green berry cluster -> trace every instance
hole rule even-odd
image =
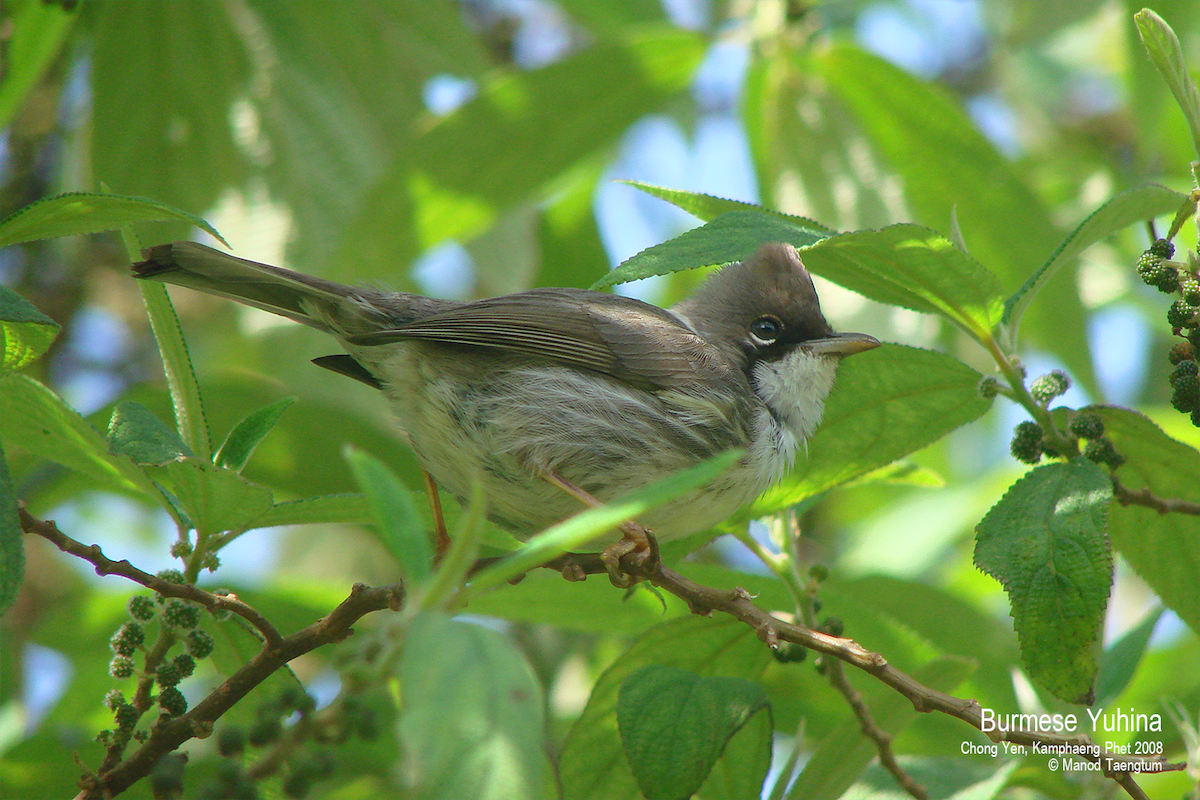
[[[1042,429],[1037,423],[1030,421],[1022,421],[1016,426],[1010,445],[1010,451],[1014,458],[1024,463],[1035,464],[1040,460],[1043,452]]]
[[[1185,338],[1171,349],[1169,359],[1174,368],[1169,378],[1172,389],[1171,404],[1181,413],[1188,414],[1193,425],[1200,427],[1200,390],[1197,385],[1196,368],[1197,354],[1200,350],[1200,277],[1197,273],[1196,253],[1189,253],[1187,264],[1170,261],[1176,251],[1169,240],[1157,239],[1141,256],[1137,265],[1137,270],[1143,281],[1167,293],[1178,292],[1179,296],[1168,308],[1167,321],[1174,334]]]
[[[1069,433],[1077,439],[1086,440],[1082,453],[1089,460],[1116,469],[1126,460],[1116,450],[1110,439],[1106,438],[1103,421],[1097,414],[1082,411],[1073,417],[1068,427]],[[1031,421],[1023,421],[1016,426],[1010,446],[1011,453],[1017,460],[1030,464],[1038,464],[1043,454],[1052,457],[1063,456],[1053,442],[1045,438],[1041,426]]]

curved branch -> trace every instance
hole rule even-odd
[[[1114,476],[1112,480],[1115,499],[1123,505],[1140,505],[1153,509],[1161,515],[1169,513],[1180,513],[1192,515],[1200,515],[1200,503],[1180,499],[1166,498],[1160,498],[1152,494],[1148,486],[1138,490],[1132,490],[1120,483]]]
[[[193,585],[169,582],[136,568],[128,560],[114,561],[106,557],[98,545],[85,545],[61,532],[53,520],[41,520],[29,514],[22,502],[17,505],[22,531],[43,537],[65,552],[90,562],[98,575],[117,574],[163,595],[192,601],[204,606],[211,611],[227,611],[241,616],[261,633],[268,647],[277,649],[284,638],[261,613],[235,596],[217,594],[200,589]]]

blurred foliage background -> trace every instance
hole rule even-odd
[[[20,107],[0,90],[0,217],[51,193],[99,188],[161,200],[209,219],[239,255],[342,281],[470,299],[537,286],[587,286],[621,260],[698,222],[614,180],[630,179],[762,203],[845,231],[911,220],[947,233],[956,219],[970,252],[1014,291],[1070,229],[1116,192],[1150,181],[1187,191],[1192,147],[1183,119],[1140,47],[1131,18],[1140,2],[939,2],[935,0],[603,2],[599,0],[463,0],[459,2],[144,2],[57,4],[28,0],[0,6],[0,38],[35,14],[46,66]],[[958,692],[1004,710],[1053,704],[1021,679],[1004,593],[971,565],[972,528],[1023,468],[1006,453],[1017,409],[1000,401],[986,417],[914,456],[917,478],[841,488],[808,507],[801,518],[813,557],[832,567],[823,602],[847,621],[847,633],[904,666],[935,652],[973,656],[982,666]],[[417,463],[393,437],[384,402],[370,389],[322,372],[307,361],[332,351],[320,335],[231,303],[183,291],[174,295],[218,437],[246,413],[291,394],[300,396],[244,473],[284,497],[354,490],[340,450],[346,441],[381,457],[417,488]],[[29,541],[26,588],[4,619],[0,667],[0,785],[6,798],[73,794],[72,750],[94,765],[101,749],[89,739],[106,724],[107,639],[122,617],[130,586],[94,576],[41,541]],[[1114,402],[1142,410],[1174,437],[1194,445],[1200,437],[1168,404],[1166,303],[1132,269],[1148,238],[1135,228],[1091,248],[1037,298],[1023,326],[1031,375],[1065,367],[1076,381],[1065,403]],[[134,399],[171,418],[155,352],[119,240],[111,235],[34,243],[0,252],[0,279],[65,327],[37,374],[103,430],[117,398]],[[471,608],[494,617],[525,649],[549,693],[553,740],[578,716],[594,678],[636,633],[663,619],[663,606],[645,593],[628,602],[600,580],[570,586],[553,576],[536,576]],[[353,582],[388,583],[398,575],[374,537],[357,527],[311,527],[252,532],[227,549],[213,585],[232,587],[287,632],[326,612]],[[162,513],[93,488],[84,477],[10,453],[20,496],[69,534],[150,571],[168,566],[172,527]],[[948,352],[988,373],[987,356],[936,318],[871,303],[825,281],[817,286],[834,327]],[[1197,636],[1167,611],[1119,706],[1158,710],[1164,697],[1200,710]],[[777,726],[818,740],[849,713],[812,670],[773,664],[768,673]],[[958,756],[971,730],[934,716],[915,723],[896,744],[902,752],[957,759],[963,769],[995,768],[991,759]],[[343,754],[334,780],[342,797],[373,796],[388,780],[390,751],[382,743]],[[1106,631],[1111,642],[1158,610],[1153,593],[1120,564]],[[1036,796],[1084,797],[1088,783],[1028,762],[1008,779]],[[1200,64],[1200,16],[1193,1],[1154,4],[1181,37],[1189,64]],[[685,294],[698,277],[686,273],[620,288],[663,305]],[[326,652],[292,665],[319,698],[335,693],[338,677]],[[752,572],[756,565],[741,546],[721,539],[696,559]],[[1144,778],[1151,796],[1179,796],[1190,784],[1179,774]],[[141,230],[145,246],[194,234],[165,223]],[[1170,725],[1160,737],[1178,752],[1180,734]]]

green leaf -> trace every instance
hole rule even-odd
[[[808,442],[806,458],[801,454],[793,471],[783,482],[760,497],[749,510],[752,518],[771,514],[830,488],[869,473],[930,444],[956,428],[981,416],[992,404],[975,390],[981,375],[972,369],[945,354],[887,343],[879,348],[853,356],[841,362],[836,382],[828,398],[822,424]]]
[[[1134,570],[1193,631],[1200,634],[1200,594],[1197,590],[1196,576],[1200,574],[1200,528],[1194,516],[1174,513],[1162,514],[1146,506],[1114,504],[1109,512],[1109,534],[1113,546]],[[1099,406],[1086,409],[1098,414],[1104,422],[1106,435],[1127,461],[1116,473],[1123,485],[1135,492],[1147,487],[1154,496],[1200,502],[1200,455],[1196,448],[1173,439],[1143,415],[1123,408]]]
[[[563,745],[560,760],[561,794],[566,797],[601,797],[611,800],[631,800],[642,797],[622,747],[616,712],[619,690],[626,679],[648,664],[673,667],[704,676],[723,676],[750,681],[757,681],[772,660],[769,649],[759,641],[753,630],[732,618],[709,618],[689,615],[654,626],[643,634],[598,678],[583,712],[573,726]]]
[[[271,489],[250,482],[237,473],[197,458],[182,457],[166,464],[146,467],[147,473],[172,492],[200,535],[208,535],[224,531],[249,529],[273,506]]]
[[[709,194],[667,188],[632,180],[622,180],[617,182],[629,185],[646,193],[664,200],[686,211],[704,222],[711,222],[719,216],[730,211],[754,211],[775,216],[788,222],[797,227],[831,235],[837,232],[809,218],[784,213],[752,203],[717,197]]]
[[[155,465],[170,462],[182,456],[192,456],[190,450],[175,431],[166,425],[146,407],[130,400],[118,404],[114,409],[109,426],[108,436],[112,453],[126,456],[138,465]]]
[[[1186,64],[1178,37],[1169,25],[1151,9],[1143,9],[1133,16],[1142,42],[1153,63],[1167,84],[1184,114],[1191,132],[1196,154],[1200,158],[1200,91]]]
[[[201,218],[163,203],[145,198],[102,193],[71,192],[40,200],[10,215],[0,225],[0,247],[31,241],[113,230],[135,223],[168,220],[184,221],[201,228],[228,246],[218,232]]]
[[[865,296],[884,303],[942,316],[961,327],[978,341],[985,341],[1003,313],[1000,285],[996,277],[940,234],[917,225],[899,224],[876,231],[860,231],[833,236],[801,251],[800,256],[810,270]]]
[[[994,800],[1001,795],[1013,773],[1023,764],[1021,759],[998,759],[981,763],[948,756],[898,756],[897,761],[902,769],[917,783],[926,789],[929,800]],[[912,797],[896,781],[894,776],[877,763],[869,764],[859,780],[838,800],[908,800]]]
[[[708,266],[722,266],[745,259],[754,253],[760,245],[771,242],[788,242],[799,248],[810,245],[829,234],[798,227],[774,214],[758,211],[737,210],[724,213],[705,225],[686,232],[675,238],[646,249],[623,262],[593,285],[593,290],[651,276]]]
[[[137,281],[158,347],[169,389],[178,430],[183,439],[198,457],[207,461],[212,458],[209,427],[200,389],[179,321],[164,284],[154,281]],[[122,235],[131,259],[136,259],[138,255],[136,241],[129,229],[123,229]]]
[[[763,687],[745,680],[724,676],[701,676],[696,673],[668,666],[649,664],[636,671],[620,684],[616,709],[618,727],[625,752],[643,795],[650,800],[685,800],[697,792],[724,751],[727,743],[758,711],[765,709],[769,718],[770,707]],[[749,787],[750,795],[740,793],[726,796],[758,796],[771,761],[771,730],[768,726],[765,737],[755,742],[757,784]]]
[[[24,534],[21,528],[17,511],[17,500],[4,454],[2,439],[0,441],[0,614],[4,613],[14,601],[23,581],[25,563],[24,544]]]
[[[19,295],[5,287],[0,286],[0,341],[3,346],[3,360],[0,364],[0,375],[17,371],[40,356],[48,349],[60,330],[60,326]]]
[[[1065,463],[1053,463],[1034,468],[1009,488],[978,525],[975,552],[975,565],[1001,583],[1008,594],[1026,672],[1058,697],[1072,703],[1091,704],[1104,615],[1112,582],[1112,560],[1106,529],[1107,505],[1112,496],[1111,482],[1102,468],[1081,458]]]
[[[1116,699],[1131,681],[1146,649],[1154,629],[1164,610],[1161,606],[1153,609],[1137,624],[1106,649],[1101,659],[1095,687],[1096,701],[1099,706],[1103,706]]]
[[[58,3],[28,2],[20,5],[15,15],[7,17],[6,23],[10,28],[6,37],[6,60],[4,81],[0,83],[0,129],[7,129],[28,97],[29,93],[53,61],[68,33],[76,15]]]
[[[845,719],[820,741],[808,762],[788,792],[787,797],[799,800],[841,797],[878,753],[873,742],[863,736],[860,724],[849,714]],[[918,713],[909,700],[889,687],[871,681],[856,686],[870,710],[872,719],[878,727],[893,738],[918,718]],[[965,658],[944,656],[934,659],[911,671],[912,677],[922,684],[943,692],[951,692],[975,670],[974,661]]]
[[[272,430],[282,415],[298,399],[292,396],[250,413],[242,419],[232,428],[215,456],[214,460],[217,465],[239,472],[243,469],[258,445]]]
[[[579,513],[531,538],[518,551],[475,575],[464,592],[464,597],[471,597],[502,585],[509,580],[586,543],[612,530],[623,521],[637,518],[646,511],[680,497],[709,483],[736,462],[743,455],[741,450],[730,450],[687,469],[681,470],[633,492],[622,499]]]
[[[647,114],[657,112],[673,98],[685,91],[704,53],[705,41],[694,33],[664,27],[637,32],[621,42],[599,41],[541,69],[504,72],[485,82],[474,99],[430,126],[405,147],[390,146],[398,158],[383,174],[342,236],[341,250],[332,260],[361,265],[361,275],[394,276],[396,263],[408,263],[416,253],[447,239],[469,240],[493,224],[499,213],[547,193],[555,180],[619,140],[629,126]]]
[[[30,453],[101,481],[104,485],[128,491],[140,491],[154,496],[156,492],[144,472],[127,458],[109,453],[109,442],[82,417],[45,386],[24,375],[12,374],[0,379],[0,417],[3,421],[3,432],[8,447],[18,447]]]
[[[1003,322],[1007,327],[1009,344],[1015,346],[1017,329],[1022,315],[1033,298],[1053,275],[1088,247],[1115,232],[1134,224],[1176,211],[1188,196],[1156,184],[1148,184],[1116,195],[1093,213],[1070,233],[1046,262],[1032,274],[1022,287],[1005,302]]]
[[[507,639],[481,626],[453,620],[441,613],[420,613],[407,631],[397,674],[402,707],[397,729],[412,798],[473,798],[503,800],[556,797],[553,774],[546,750],[542,690],[527,660]]]
[[[335,523],[370,523],[374,520],[369,504],[365,496],[358,494],[333,494],[277,503],[255,521],[258,527],[267,527],[289,525]]]
[[[433,550],[423,520],[408,491],[383,462],[363,451],[347,446],[344,455],[365,495],[372,514],[375,529],[381,541],[396,560],[406,582],[420,583],[430,574],[433,560]]]

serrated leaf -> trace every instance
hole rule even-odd
[[[941,316],[957,324],[979,341],[985,341],[1003,313],[999,281],[993,274],[937,232],[913,224],[898,224],[876,231],[860,231],[829,237],[801,251],[801,258],[811,271],[874,300]]]
[[[164,423],[147,408],[135,402],[127,401],[118,404],[114,409],[109,426],[108,435],[111,452],[130,458],[135,463],[141,465],[164,464],[182,456],[192,456],[190,450],[175,431]]]
[[[0,336],[2,340],[3,360],[0,364],[0,375],[17,371],[43,354],[50,346],[60,330],[58,323],[43,314],[34,306],[19,295],[5,287],[0,286]]]
[[[364,452],[347,446],[344,455],[360,487],[364,491],[377,534],[384,545],[396,560],[405,580],[418,584],[430,574],[433,558],[433,549],[422,518],[405,487],[383,462]]]
[[[1096,701],[1099,706],[1107,705],[1111,700],[1116,699],[1131,681],[1157,624],[1165,609],[1159,606],[1148,612],[1138,624],[1134,626],[1108,647],[1102,656],[1095,686]]]
[[[397,731],[405,762],[403,773],[415,798],[469,798],[515,800],[557,797],[545,742],[542,690],[526,659],[506,638],[481,626],[453,620],[438,612],[418,614],[407,632],[397,673],[402,705]]]
[[[1010,344],[1014,344],[1021,317],[1034,296],[1056,272],[1087,248],[1110,234],[1142,221],[1176,211],[1187,196],[1156,184],[1149,184],[1118,194],[1094,212],[1067,236],[1047,261],[1030,276],[1023,286],[1006,301],[1002,321],[1007,327],[1007,336]]]
[[[257,527],[267,527],[289,525],[332,523],[369,523],[374,519],[365,496],[358,494],[334,494],[277,503],[255,521]]]
[[[293,396],[284,399],[248,414],[232,428],[214,458],[217,465],[239,472],[243,469],[257,446],[272,430],[282,415],[298,399]]]
[[[165,464],[146,467],[147,473],[172,492],[200,534],[207,535],[223,531],[248,529],[273,506],[271,489],[253,483],[234,472],[197,458],[182,457]]]
[[[1034,468],[1014,484],[977,526],[975,565],[1001,583],[1009,596],[1024,665],[1031,677],[1049,689],[1055,696],[1072,703],[1091,704],[1104,615],[1112,582],[1112,560],[1107,533],[1106,514],[1113,487],[1105,471],[1092,462],[1080,459],[1064,463],[1053,463]]]
[[[750,257],[760,245],[771,242],[788,242],[799,248],[814,243],[829,234],[798,227],[772,213],[736,209],[722,214],[703,226],[686,232],[675,238],[646,249],[623,262],[591,287],[597,289],[647,277],[707,266],[722,266]]]
[[[847,359],[840,364],[837,379],[828,398],[822,423],[808,443],[806,456],[801,454],[792,473],[753,504],[748,512],[754,517],[769,515],[819,493],[887,465],[935,441],[956,428],[981,416],[992,404],[975,390],[981,375],[968,366],[944,354],[898,345],[887,344]]]
[[[616,714],[623,748],[643,795],[650,800],[686,800],[699,790],[731,738],[760,710],[771,713],[765,690],[759,685],[742,679],[723,676],[701,676],[693,672],[663,665],[648,664],[623,680],[619,688]],[[765,737],[755,743],[755,752],[766,756],[753,759],[762,768],[752,796],[759,794],[770,765],[771,731],[768,726]]]
[[[2,438],[0,440],[0,614],[4,613],[14,601],[23,581],[25,561],[25,557],[23,545],[24,539],[17,512],[17,500],[4,454]],[[0,437],[4,435],[0,427]]]
[[[838,798],[844,794],[878,753],[874,743],[864,736],[859,721],[848,716],[819,742],[811,757],[788,791],[787,797],[802,800],[813,798]],[[858,687],[876,725],[893,738],[918,718],[918,714],[911,701],[892,689],[876,682]],[[920,683],[942,692],[951,692],[976,669],[971,659],[942,655],[912,670],[910,675]]]
[[[1163,514],[1144,506],[1114,503],[1110,509],[1108,525],[1112,544],[1134,570],[1193,631],[1200,634],[1200,594],[1197,590],[1196,576],[1200,574],[1200,529],[1195,516],[1175,513]],[[1106,435],[1127,461],[1115,473],[1123,485],[1135,492],[1147,487],[1154,496],[1200,502],[1200,453],[1196,448],[1171,438],[1150,420],[1134,411],[1115,407],[1096,406],[1086,409],[1099,415],[1105,424]]]
[[[31,241],[113,230],[135,223],[171,220],[183,221],[201,228],[228,246],[218,232],[202,218],[160,202],[144,198],[102,193],[71,192],[40,200],[10,215],[0,225],[0,247]]]
[[[704,222],[710,222],[722,214],[732,211],[753,211],[772,215],[784,220],[797,227],[831,235],[837,232],[809,218],[783,213],[757,204],[717,197],[709,194],[668,188],[631,180],[622,180],[618,183],[623,183],[674,205],[691,214]]]
[[[619,688],[629,676],[648,664],[676,667],[704,676],[725,676],[751,681],[757,680],[772,661],[769,649],[759,641],[753,630],[736,620],[687,616],[657,625],[644,633],[598,678],[583,712],[573,726],[563,746],[560,761],[562,794],[566,797],[602,797],[611,800],[632,800],[642,797],[621,745],[616,716]]]
[[[31,378],[20,374],[12,374],[0,379],[0,418],[3,422],[3,434],[8,447],[18,447],[32,454],[94,478],[111,487],[155,494],[155,490],[143,471],[127,458],[110,454],[108,440],[49,389]]]

